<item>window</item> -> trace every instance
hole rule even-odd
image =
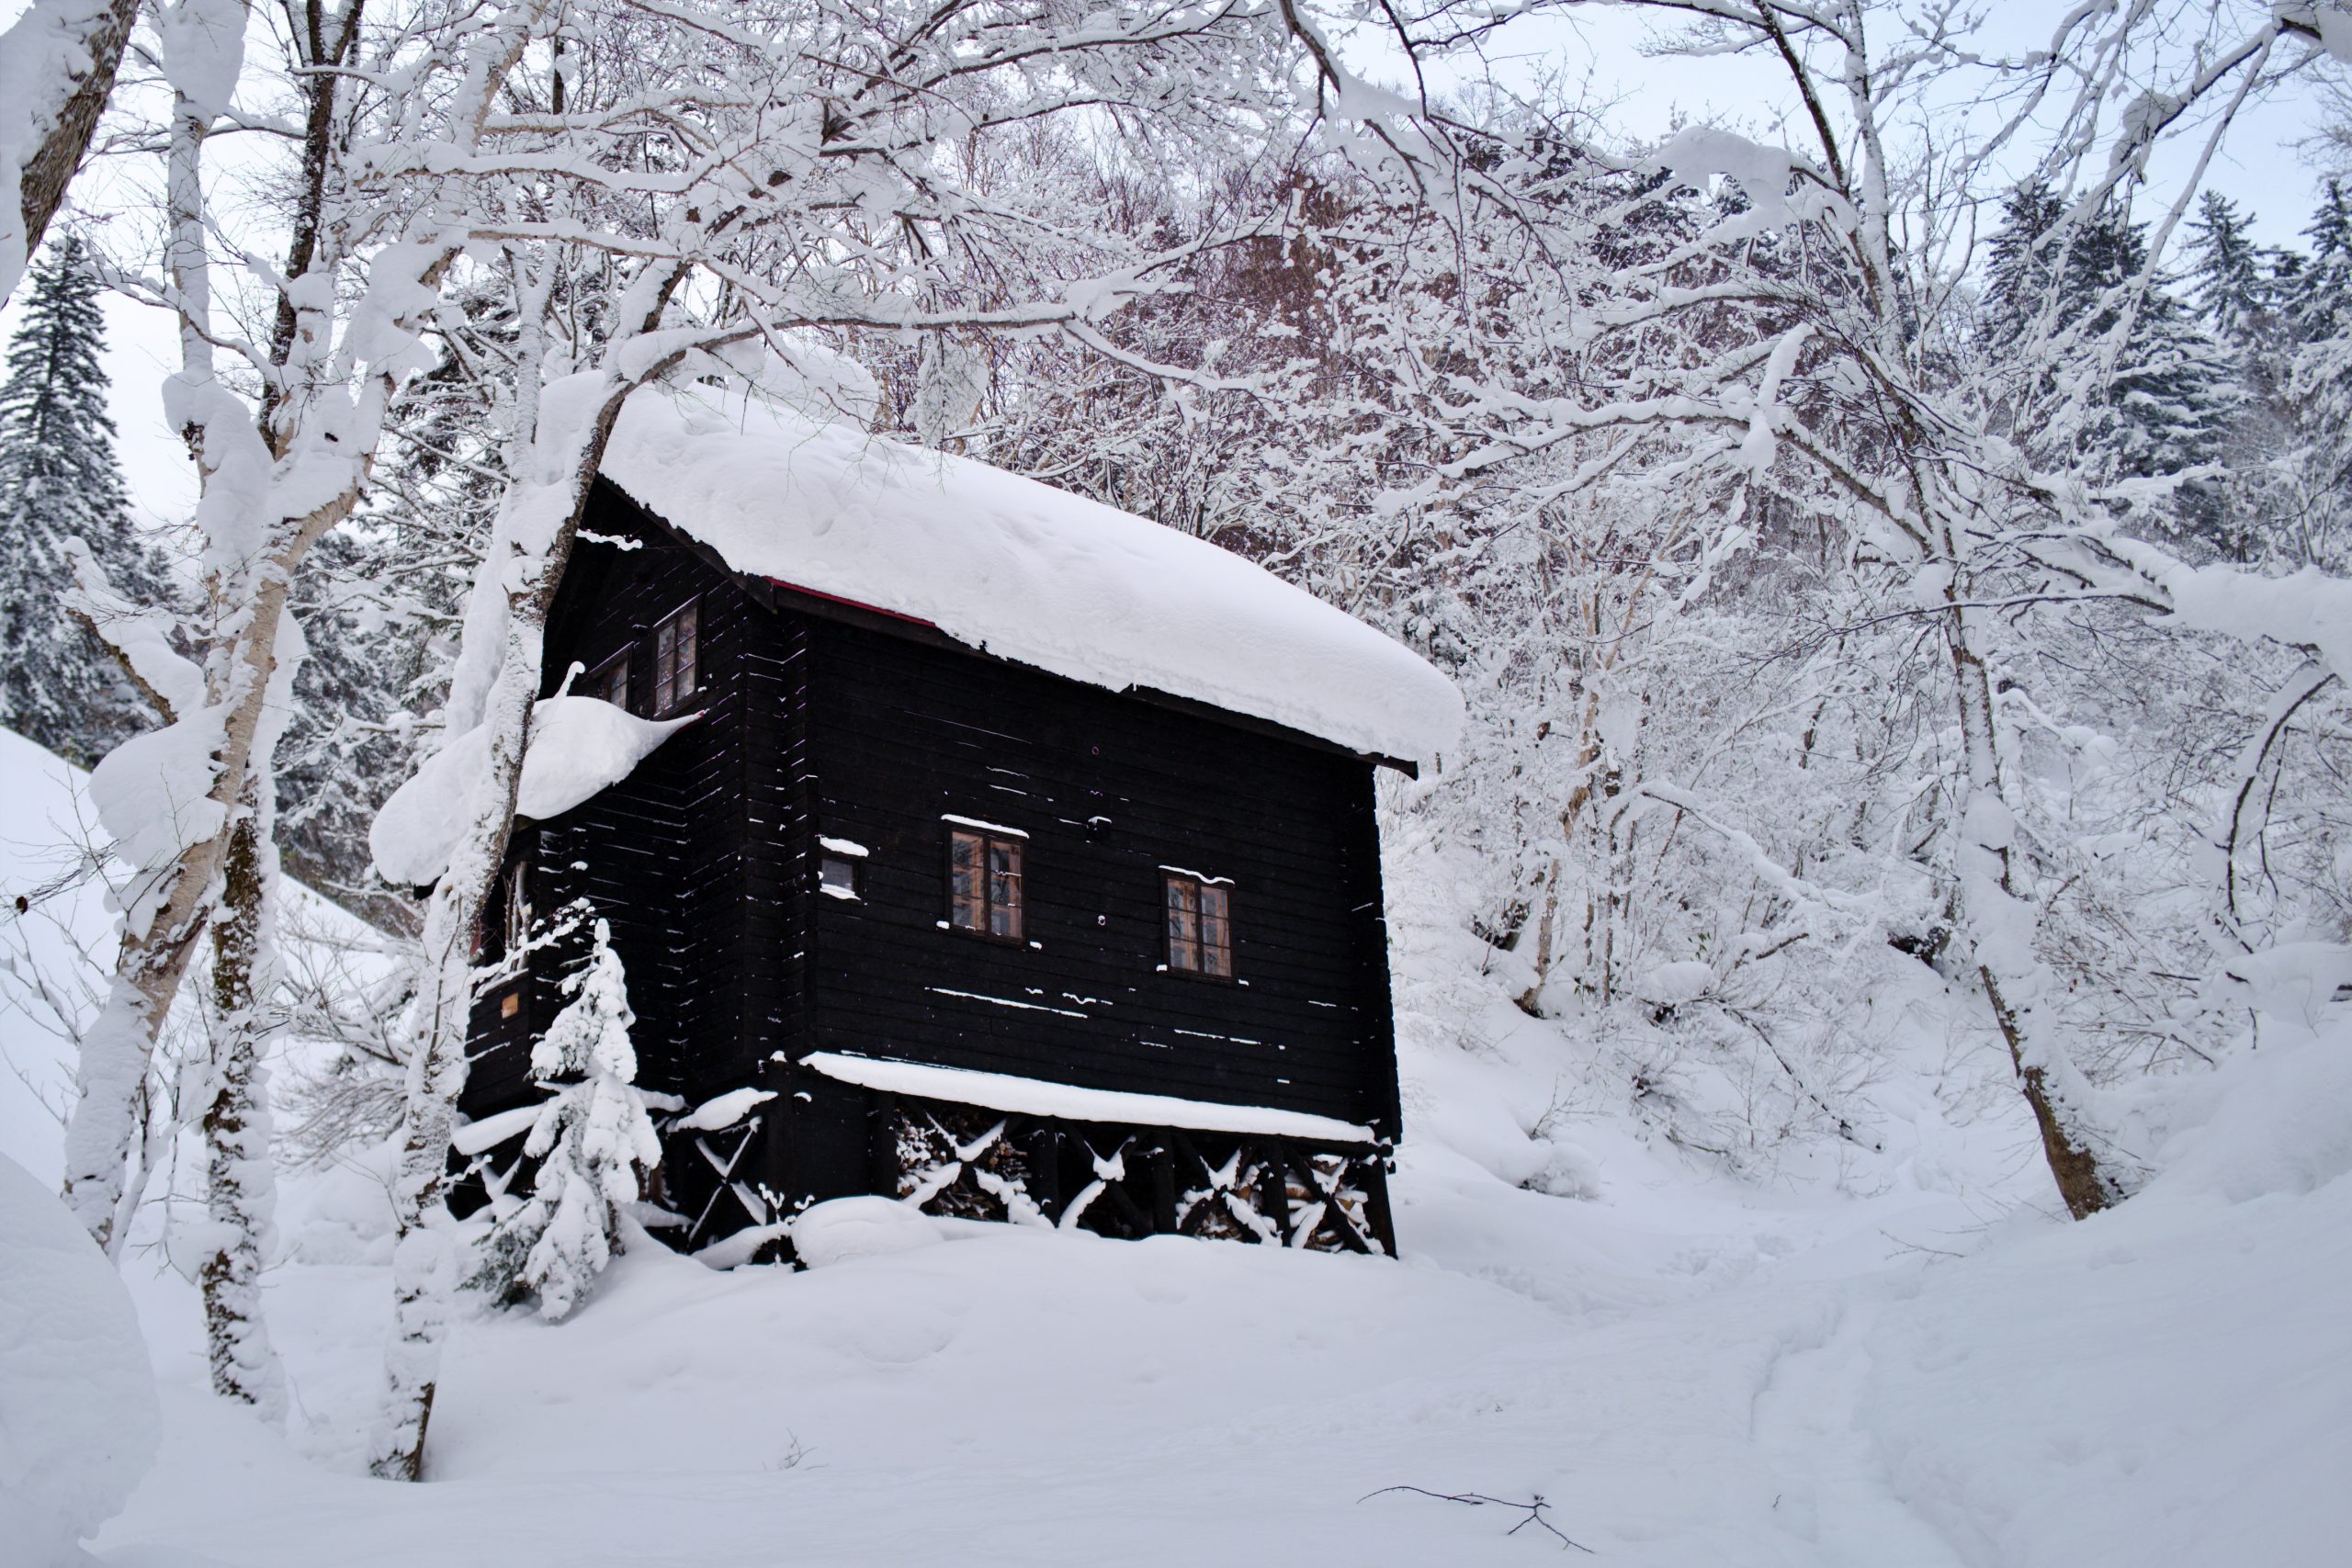
[[[528,900],[528,861],[518,859],[508,871],[504,891],[503,931],[504,953],[510,960],[520,955],[528,943],[532,911]]]
[[[860,863],[856,859],[842,854],[827,852],[820,855],[819,863],[819,886],[820,892],[836,898],[855,899],[860,897],[859,881]]]
[[[1023,935],[1023,841],[1020,838],[959,828],[951,829],[949,849],[950,924],[955,929],[1004,941],[1019,941]]]
[[[582,694],[601,700],[626,710],[629,707],[629,650],[625,649],[608,660],[587,677]]]
[[[664,716],[694,698],[698,689],[698,599],[688,604],[655,628],[653,635],[653,682],[651,712],[654,716]]]
[[[1169,872],[1165,881],[1168,955],[1170,972],[1225,979],[1234,978],[1229,882],[1186,873]]]
[[[502,889],[503,909],[500,929],[503,946],[495,971],[508,986],[498,1005],[501,1020],[514,1020],[521,1012],[523,987],[519,980],[526,969],[531,926],[527,859],[518,857],[507,869]]]

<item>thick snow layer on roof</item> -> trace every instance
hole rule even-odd
[[[820,423],[768,402],[699,389],[650,386],[627,403],[605,456],[604,476],[665,522],[712,547],[736,570],[917,619],[992,654],[1111,689],[1151,688],[1316,735],[1360,752],[1425,761],[1452,741],[1461,725],[1461,700],[1447,679],[1402,645],[1233,554],[1148,521],[969,459],[917,449],[867,434],[850,423]]]
[[[1232,1105],[1145,1093],[1102,1090],[998,1074],[818,1052],[803,1059],[802,1064],[829,1077],[866,1088],[999,1111],[1085,1122],[1172,1127],[1196,1131],[1288,1137],[1329,1144],[1369,1144],[1374,1140],[1371,1128],[1323,1116],[1273,1108]]]
[[[541,821],[560,815],[625,778],[672,733],[699,716],[658,722],[638,717],[600,699],[566,695],[543,700],[536,705],[517,795],[517,815]],[[488,761],[486,733],[479,727],[453,739],[397,790],[379,811],[370,829],[370,848],[380,874],[395,886],[423,886],[439,878],[469,821],[469,804]]]

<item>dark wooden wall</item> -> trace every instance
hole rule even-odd
[[[639,541],[635,550],[584,539],[577,547],[549,624],[542,694],[552,694],[574,660],[592,670],[625,646],[636,645],[632,680],[638,694],[651,690],[649,629],[695,596],[701,596],[701,721],[673,735],[626,780],[547,824],[518,823],[515,853],[530,860],[532,904],[541,917],[581,897],[608,923],[628,976],[642,1086],[694,1099],[742,1081],[752,1062],[747,993],[736,981],[751,940],[748,820],[763,793],[749,788],[752,707],[775,700],[746,644],[767,637],[769,615],[700,554],[607,491],[600,491],[587,521],[592,532]],[[536,964],[520,1019],[502,1018],[494,987],[477,1008],[475,1062],[466,1100],[473,1115],[534,1098],[528,1081],[527,1042],[560,1009],[560,963]]]
[[[1395,1074],[1369,763],[1012,665],[838,621],[810,620],[809,750],[816,777],[815,831],[867,845],[863,901],[814,899],[809,1047],[978,1069],[1091,1087],[1301,1110],[1394,1130]],[[1026,944],[1011,947],[945,929],[947,813],[1025,829]],[[1165,973],[1162,864],[1232,879],[1238,984]]]

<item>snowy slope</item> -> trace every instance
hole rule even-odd
[[[1405,1086],[1413,1131],[1396,1185],[1402,1262],[943,1224],[944,1240],[797,1274],[763,1268],[721,1274],[649,1245],[621,1258],[571,1322],[489,1314],[459,1325],[434,1423],[433,1483],[405,1489],[360,1476],[387,1305],[382,1190],[370,1161],[285,1179],[287,1252],[267,1290],[298,1410],[289,1434],[268,1433],[205,1394],[195,1292],[147,1253],[129,1271],[164,1390],[164,1453],[127,1510],[96,1540],[99,1562],[147,1565],[573,1564],[1515,1563],[1577,1556],[1505,1510],[1377,1490],[1394,1484],[1548,1502],[1544,1517],[1609,1562],[1673,1568],[2135,1568],[2334,1565],[2352,1528],[2352,1340],[2341,1326],[2352,1261],[2352,1038],[2262,1053],[2165,1155],[2170,1172],[2139,1200],[2081,1226],[2054,1222],[2026,1122],[2007,1100],[1940,1091],[1949,1074],[2000,1070],[1937,1014],[1938,987],[1890,972],[1888,1072],[1864,1107],[1883,1146],[1871,1168],[1735,1182],[1598,1108],[1550,1139],[1532,1136],[1564,1073],[1589,1060],[1574,1033],[1517,1013],[1444,932],[1408,933],[1403,995],[1455,1013],[1411,1020]],[[71,814],[29,748],[0,742],[19,823]],[[23,1089],[0,1078],[0,1150],[29,1165]],[[1553,1197],[1514,1184],[1555,1163],[1566,1138],[1587,1198]],[[19,1064],[48,1050],[11,1014],[0,1039]]]
[[[47,1186],[62,1178],[62,1120],[71,1101],[72,1074],[56,1010],[45,1001],[35,976],[51,977],[51,995],[69,1010],[93,1002],[87,985],[66,985],[91,973],[75,960],[80,952],[103,957],[111,953],[111,921],[99,889],[87,886],[16,911],[13,898],[73,876],[86,844],[102,840],[95,809],[79,794],[80,775],[68,763],[10,731],[0,729],[0,798],[8,804],[0,822],[0,1148]]]
[[[664,521],[713,547],[735,570],[926,622],[975,648],[1109,689],[1152,688],[1288,726],[1364,752],[1426,761],[1454,739],[1463,706],[1450,682],[1403,646],[1235,555],[1148,521],[964,457],[906,447],[844,423],[820,424],[768,402],[695,388],[650,386],[626,404],[605,457],[604,475]]]

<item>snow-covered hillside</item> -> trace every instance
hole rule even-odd
[[[128,1266],[163,1390],[163,1453],[127,1508],[93,1543],[98,1561],[127,1565],[1252,1562],[1506,1563],[1578,1555],[1510,1505],[1544,1499],[1541,1520],[1607,1562],[1662,1566],[2333,1564],[2352,1529],[2352,1348],[2340,1307],[2352,1280],[2352,1039],[2258,1051],[2169,1151],[2167,1174],[2130,1203],[2079,1225],[2058,1221],[2020,1101],[1972,1090],[2006,1071],[1986,1044],[1954,1024],[1926,970],[1892,964],[1878,1005],[1888,1070],[1863,1093],[1862,1142],[1792,1151],[1771,1179],[1735,1179],[1575,1087],[1594,1060],[1572,1028],[1526,1019],[1478,969],[1478,944],[1430,922],[1431,868],[1410,855],[1396,868],[1410,1136],[1396,1183],[1402,1261],[949,1224],[936,1243],[795,1272],[755,1267],[722,1274],[645,1243],[618,1261],[571,1322],[482,1313],[459,1326],[433,1424],[431,1483],[413,1488],[363,1479],[388,1307],[386,1202],[372,1162],[288,1174],[268,1303],[295,1411],[282,1437],[207,1393],[196,1294],[153,1247]],[[14,737],[0,737],[6,892],[42,879],[75,822],[71,773]],[[14,1003],[0,1023],[0,1152],[52,1180],[56,1135],[36,1101],[63,1085],[60,1043]],[[62,912],[86,940],[105,923],[94,898]],[[1393,1487],[1502,1499],[1474,1506]]]

